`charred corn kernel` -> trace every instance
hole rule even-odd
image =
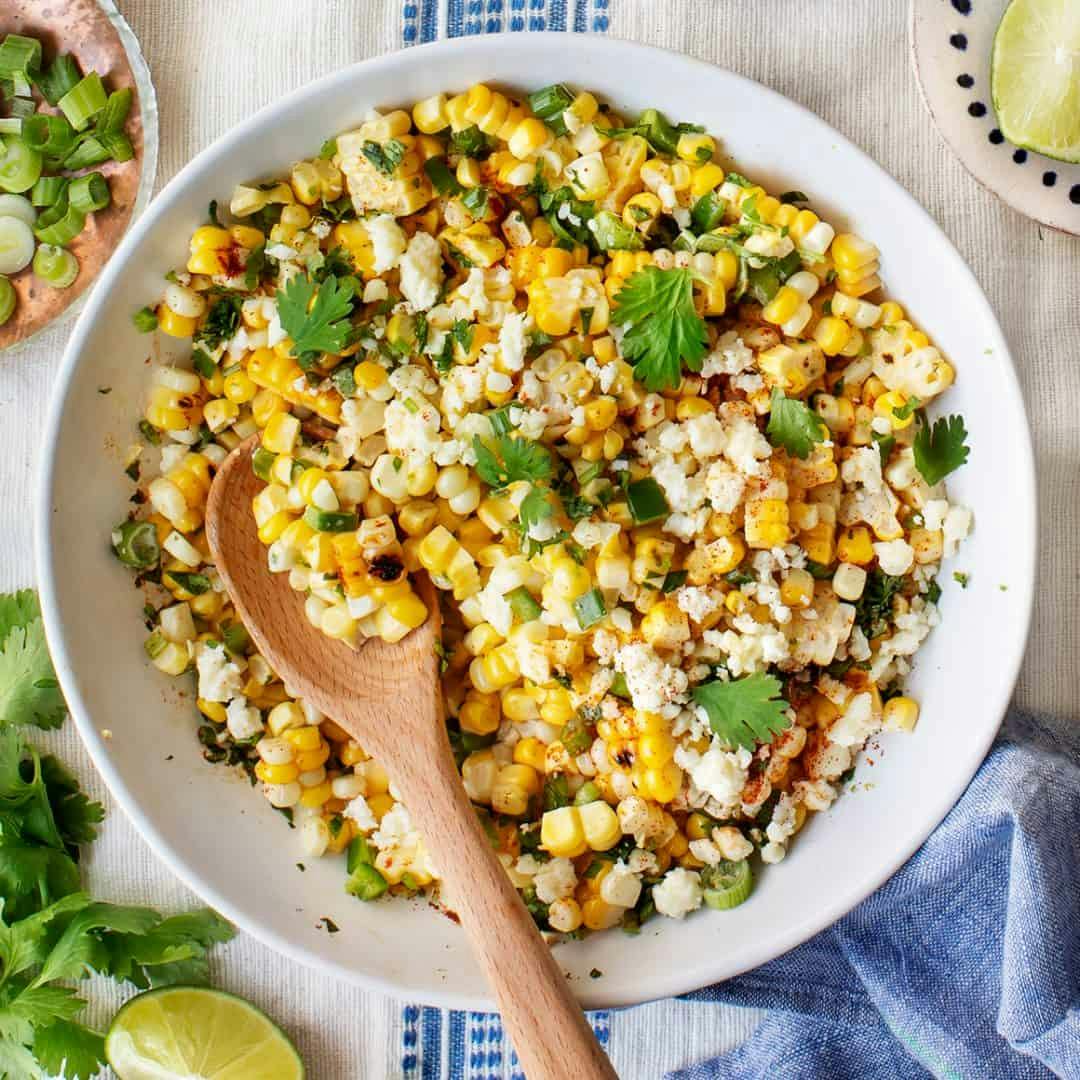
[[[910,426],[914,421],[914,409],[909,408],[905,410],[909,400],[906,395],[899,391],[889,391],[876,398],[873,406],[875,415],[887,419],[894,430],[902,430]]]
[[[768,549],[785,544],[789,538],[790,532],[788,524],[789,513],[787,503],[781,499],[763,499],[747,501],[745,508],[744,534],[747,546],[753,549]]]
[[[539,739],[530,736],[520,740],[515,745],[513,751],[513,762],[529,766],[538,773],[543,773],[545,769],[546,755],[546,746]]]
[[[579,808],[574,806],[565,806],[544,813],[541,824],[541,846],[554,857],[575,858],[589,849],[582,822]]]
[[[919,714],[919,706],[913,699],[903,696],[898,696],[891,699],[884,704],[882,713],[884,727],[888,730],[913,731],[917,723]]]
[[[843,319],[833,316],[826,316],[819,321],[813,332],[813,338],[826,356],[834,356],[840,353],[851,337],[851,327]]]
[[[850,233],[843,233],[835,236],[830,249],[830,253],[838,271],[852,271],[878,260],[879,250],[873,245]]]
[[[837,547],[837,557],[843,562],[859,565],[867,565],[874,557],[873,543],[869,529],[863,526],[854,526],[843,530],[838,538]]]
[[[943,556],[943,533],[939,530],[916,529],[912,529],[908,537],[908,541],[915,554],[915,562],[922,564],[928,564],[940,561]]]
[[[474,693],[468,695],[459,712],[459,724],[462,730],[476,735],[487,735],[497,731],[501,720],[499,698],[493,693]]]
[[[808,571],[800,569],[795,569],[788,572],[781,585],[780,589],[782,602],[789,607],[802,608],[808,607],[812,602],[814,595],[814,579]]]
[[[262,434],[261,441],[263,448],[273,453],[282,454],[291,454],[300,433],[300,421],[290,414],[282,413],[276,413],[269,420]]]
[[[265,783],[289,783],[297,779],[300,774],[297,766],[291,763],[285,764],[269,764],[264,761],[259,761],[255,767],[255,775]]]
[[[666,851],[672,858],[682,858],[687,854],[689,847],[689,842],[687,836],[681,833],[676,833],[669,841],[666,847]]]

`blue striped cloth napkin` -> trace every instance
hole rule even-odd
[[[667,1073],[671,1080],[748,1080],[775,1076],[788,1080],[905,1080],[927,1076],[1003,1080],[1080,1075],[1080,723],[1046,723],[1014,713],[965,795],[930,839],[889,882],[843,919],[805,944],[752,972],[690,995],[684,1000],[766,1010],[760,1024],[740,1047]],[[524,1080],[497,1015],[444,1010],[409,1004],[402,1011],[400,1072],[410,1080]],[[404,0],[400,31],[405,45],[477,33],[556,31],[606,32],[616,0]],[[589,1014],[598,1038],[626,1076],[657,1077],[662,1065],[641,1059],[641,1048],[652,1045],[647,1028],[670,1045],[672,1032],[689,1027],[686,1005],[673,1001],[636,1009]],[[699,1022],[693,1044],[702,1047]]]

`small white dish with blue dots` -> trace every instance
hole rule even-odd
[[[990,92],[990,63],[994,35],[1009,0],[911,0],[910,34],[915,72],[923,99],[941,134],[974,178],[1023,215],[1059,230],[1080,236],[1080,165],[1062,162],[1010,145],[998,129]]]

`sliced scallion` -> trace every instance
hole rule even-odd
[[[0,189],[14,193],[20,193],[31,189],[41,175],[42,167],[42,155],[29,147],[20,139],[8,139],[5,143],[5,152],[0,161]]]
[[[34,232],[40,242],[60,246],[65,246],[81,233],[85,225],[85,216],[83,212],[69,205],[63,216],[54,223],[43,226],[39,225]]]
[[[510,592],[506,598],[509,603],[514,616],[522,622],[529,622],[539,618],[542,612],[541,606],[531,594],[525,586],[519,586]]]
[[[34,255],[34,232],[28,224],[18,217],[0,217],[0,274],[16,274],[30,264]]]
[[[177,586],[193,595],[201,595],[209,591],[213,587],[210,578],[203,574],[192,572],[169,571],[165,576],[173,581]]]
[[[10,77],[16,74],[25,75],[30,72],[35,72],[40,69],[42,54],[41,42],[34,38],[16,34],[7,34],[0,46],[0,75]]]
[[[312,528],[320,532],[347,532],[355,530],[358,525],[357,514],[350,512],[323,511],[309,505],[304,514],[304,521]]]
[[[30,201],[36,207],[51,207],[63,199],[69,183],[68,178],[57,176],[42,176],[35,184],[31,192]]]
[[[701,873],[701,882],[703,889],[703,898],[706,905],[715,910],[729,910],[743,903],[749,896],[753,888],[753,876],[748,860],[736,861],[722,860],[718,863],[705,867]]]
[[[51,158],[64,157],[69,154],[74,146],[76,137],[74,129],[64,117],[40,113],[26,119],[23,123],[22,139],[29,148]]]
[[[607,613],[603,595],[599,589],[594,588],[573,601],[573,608],[581,629],[585,630],[603,619]]]
[[[57,57],[46,71],[39,73],[35,80],[35,86],[50,105],[55,106],[80,80],[80,72],[76,62],[70,54],[62,54]]]
[[[121,132],[101,132],[98,139],[112,160],[122,163],[132,159],[134,155],[134,148],[129,138]]]
[[[58,102],[58,106],[76,131],[82,131],[87,125],[92,117],[105,108],[108,98],[100,77],[96,72],[91,71],[66,93]]]
[[[17,138],[21,136],[23,128],[23,119],[15,117],[0,118],[0,136],[13,136]]]
[[[12,194],[2,194],[0,198],[0,217],[15,217],[32,226],[36,222],[37,214],[30,200],[23,196]]]
[[[563,112],[573,103],[573,93],[563,84],[554,84],[542,88],[528,95],[528,104],[533,113],[547,124],[558,135],[566,134],[566,127],[562,117]]]
[[[0,275],[0,326],[6,323],[14,312],[16,304],[16,295],[14,287],[8,278]]]
[[[8,111],[10,116],[15,118],[24,119],[35,114],[36,110],[36,105],[33,99],[28,97],[14,97],[8,101]]]
[[[103,133],[113,133],[122,131],[130,110],[133,99],[133,93],[130,87],[124,87],[111,93],[108,98],[105,107],[95,121],[96,130]]]
[[[110,201],[110,190],[107,182],[100,172],[93,172],[72,180],[68,192],[69,201],[70,205],[85,214],[101,210],[108,206]]]
[[[388,883],[379,871],[372,865],[361,862],[346,880],[345,891],[349,894],[365,902],[375,900],[384,894],[388,888]]]
[[[36,250],[32,264],[34,273],[53,288],[64,289],[70,286],[78,276],[79,266],[77,258],[65,248],[43,243]]]
[[[114,551],[118,559],[126,565],[139,569],[145,569],[157,565],[160,558],[160,546],[157,539],[156,527],[150,521],[132,521],[128,520],[117,526],[112,532],[111,538]]]
[[[111,155],[102,138],[94,135],[90,135],[82,139],[63,160],[63,168],[74,170],[90,167],[108,161]]]
[[[276,458],[275,454],[261,447],[257,447],[252,456],[252,468],[255,475],[259,478],[268,483],[272,480],[271,470]]]
[[[228,623],[222,627],[222,636],[224,645],[229,652],[235,655],[244,655],[250,643],[250,638],[244,626],[240,623]]]

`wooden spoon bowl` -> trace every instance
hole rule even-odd
[[[529,1080],[616,1077],[564,977],[486,837],[453,762],[444,717],[436,642],[440,630],[436,591],[425,577],[422,591],[431,613],[424,624],[395,645],[369,638],[358,650],[328,638],[305,618],[302,596],[289,586],[287,575],[270,573],[252,512],[252,500],[263,485],[251,468],[255,436],[233,451],[216,474],[208,499],[206,533],[218,569],[239,614],[259,650],[290,690],[334,720],[385,766],[432,854],[444,887],[495,992],[503,1019]]]

